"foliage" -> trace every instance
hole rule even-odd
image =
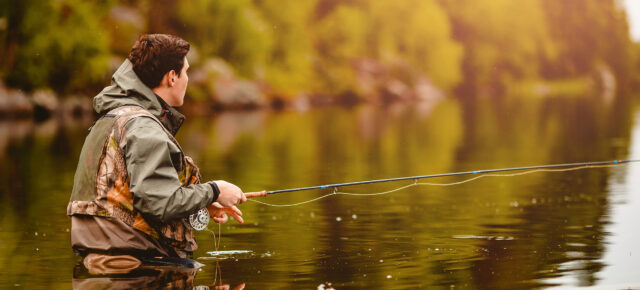
[[[628,84],[627,79],[637,73],[637,68],[633,68],[630,64],[635,54],[629,36],[625,14],[613,0],[598,1],[594,0],[583,1],[569,0],[558,1],[548,0],[515,1],[503,0],[453,0],[441,2],[451,17],[454,27],[454,37],[462,42],[467,52],[464,64],[465,85],[476,92],[486,90],[494,93],[514,82],[541,77],[549,79],[571,78],[592,73],[600,65],[610,66],[615,72],[619,83],[624,89]]]
[[[269,24],[269,28],[273,37],[273,44],[267,56],[264,74],[264,80],[276,90],[285,94],[294,94],[301,91],[322,90],[313,79],[313,61],[314,57],[312,43],[312,39],[309,34],[316,4],[315,0],[283,0],[279,1],[255,1],[257,7],[264,18]]]
[[[350,61],[357,57],[371,57],[371,52],[367,52],[366,39],[366,33],[369,29],[367,27],[368,21],[366,13],[362,10],[347,6],[340,6],[318,23],[316,27],[316,35],[315,46],[317,50],[318,58],[321,59],[318,66],[318,74],[325,83],[325,86],[335,91],[343,91],[355,87],[355,81]]]
[[[208,60],[220,58],[229,63],[240,77],[259,81],[275,95],[294,96],[304,92],[338,94],[345,92],[358,92],[358,67],[353,63],[363,60],[372,60],[389,70],[392,77],[411,85],[416,76],[426,76],[439,88],[448,90],[461,86],[474,94],[499,94],[519,82],[535,80],[574,79],[590,75],[604,67],[614,72],[620,87],[625,88],[638,81],[638,48],[630,41],[625,14],[614,0],[540,0],[522,1],[500,0],[416,0],[394,1],[352,0],[347,1],[317,0],[294,1],[234,0],[143,1],[107,0],[92,2],[76,0],[47,1],[43,0],[10,1],[0,0],[0,51],[4,57],[0,62],[2,77],[9,85],[27,89],[51,87],[60,92],[94,87],[108,80],[108,60],[115,55],[123,58],[136,34],[150,32],[175,33],[190,41],[198,57],[192,64],[196,70]],[[402,73],[393,67],[403,67]]]
[[[8,60],[4,63],[7,83],[28,89],[47,86],[60,91],[67,90],[71,91],[85,87],[102,79],[106,72],[107,67],[108,43],[108,36],[102,32],[101,25],[102,18],[100,6],[85,1],[73,0],[58,1],[27,0],[11,2],[8,7],[11,12],[18,11],[23,14],[9,16],[20,18],[19,22],[9,21],[15,23],[17,27],[9,27],[17,30],[19,35],[16,39],[9,39],[4,46],[19,46],[14,59]]]
[[[247,0],[222,0],[218,1],[196,0],[180,1],[179,12],[179,17],[185,27],[181,28],[183,33],[182,37],[192,42],[194,46],[198,48],[201,55],[208,56],[218,56],[224,58],[234,66],[240,74],[253,78],[260,69],[264,66],[273,42],[271,32],[268,25],[263,19],[253,3]]]
[[[555,44],[551,39],[543,10],[538,0],[526,1],[494,0],[475,1],[463,0],[442,1],[454,24],[455,38],[463,43],[467,52],[464,64],[465,80],[469,86],[501,85],[515,78],[528,78],[537,77],[539,60],[553,59],[555,55]]]
[[[434,1],[426,1],[416,0],[404,2],[380,1],[370,1],[369,6],[369,13],[374,19],[373,29],[369,30],[369,39],[372,40],[368,45],[377,50],[377,57],[383,59],[387,58],[396,59],[401,59],[409,63],[418,71],[426,74],[433,79],[436,84],[445,88],[449,88],[458,83],[461,79],[460,63],[462,59],[462,46],[451,38],[451,28],[449,18],[441,6]]]
[[[433,1],[406,1],[402,2],[382,1],[361,1],[350,5],[338,5],[318,22],[316,30],[316,47],[324,68],[323,72],[334,80],[352,80],[352,70],[349,65],[352,60],[360,58],[376,59],[388,64],[406,63],[418,73],[429,75],[438,86],[450,88],[461,80],[460,65],[462,54],[462,47],[451,39],[449,19],[439,5]]]
[[[553,62],[546,64],[544,74],[550,77],[565,76],[573,76],[594,70],[597,66],[604,63],[612,68],[616,73],[619,82],[624,86],[637,68],[633,66],[633,59],[637,53],[633,49],[634,45],[629,41],[629,30],[624,11],[618,8],[615,0],[558,1],[544,0],[543,5],[546,12],[548,22],[554,29],[550,30],[554,43],[558,44],[559,55]]]

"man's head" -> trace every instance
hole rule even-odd
[[[133,65],[133,69],[137,75],[146,86],[150,88],[171,106],[181,106],[183,102],[188,81],[188,77],[186,72],[189,66],[186,56],[190,48],[189,43],[182,39],[176,36],[164,34],[147,34],[140,36],[133,46],[128,57]]]

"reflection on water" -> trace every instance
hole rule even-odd
[[[640,243],[640,233],[635,222],[640,220],[640,195],[640,166],[632,166],[625,170],[616,170],[609,180],[608,185],[609,198],[611,202],[611,214],[605,218],[611,224],[607,226],[606,248],[603,259],[606,266],[596,275],[605,284],[615,285],[625,281],[638,281],[638,272],[627,270],[638,268],[637,247]],[[640,113],[636,111],[630,151],[630,158],[638,160],[640,155]],[[640,283],[635,283],[636,288]]]
[[[614,168],[588,169],[562,173],[538,173],[515,177],[483,179],[452,187],[415,187],[379,197],[333,196],[299,207],[277,208],[254,203],[242,204],[246,224],[230,223],[222,226],[222,242],[219,251],[251,250],[251,254],[226,255],[219,260],[208,253],[215,250],[212,233],[198,232],[200,248],[193,257],[206,264],[192,280],[193,285],[226,285],[227,289],[244,283],[252,288],[315,288],[323,284],[338,288],[413,288],[417,287],[514,288],[548,286],[581,286],[637,283],[638,272],[631,258],[619,258],[640,248],[634,228],[639,205],[631,194],[639,190],[632,177],[638,174],[638,165],[626,165]],[[301,112],[290,111],[278,112],[261,111],[224,113],[210,118],[190,118],[177,137],[186,151],[199,163],[205,179],[224,179],[240,185],[247,191],[268,190],[380,178],[556,163],[622,159],[637,155],[638,138],[634,137],[633,107],[623,98],[612,104],[601,104],[597,100],[559,98],[468,103],[446,100],[437,105],[394,105],[383,107],[328,108]],[[80,282],[71,275],[77,260],[69,246],[69,219],[64,215],[78,155],[91,120],[35,124],[31,122],[0,123],[0,270],[0,287],[25,287],[68,288]],[[260,199],[272,203],[292,203],[317,197],[327,192],[312,191],[281,194]],[[347,191],[380,192],[407,184],[402,182],[352,187]],[[440,178],[433,182],[453,182],[457,178]]]

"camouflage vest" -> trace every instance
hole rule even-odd
[[[144,219],[142,215],[133,207],[133,196],[129,189],[129,178],[122,148],[125,141],[127,122],[137,117],[148,117],[156,121],[165,131],[170,140],[182,151],[178,143],[155,116],[138,106],[123,106],[113,110],[97,121],[91,129],[83,147],[74,181],[74,186],[70,201],[67,208],[67,215],[85,215],[114,217],[119,219],[128,225],[158,240],[164,244],[185,251],[192,252],[198,247],[187,219],[180,219],[167,223],[154,224]],[[180,166],[177,170],[179,179],[183,186],[200,183],[200,177],[199,170],[190,157],[183,155]]]

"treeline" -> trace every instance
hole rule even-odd
[[[47,87],[62,95],[82,93],[93,94],[107,82],[110,74],[126,55],[137,36],[142,33],[172,33],[187,39],[194,47],[190,56],[193,73],[190,94],[196,101],[225,101],[259,105],[277,100],[328,98],[382,101],[395,98],[432,98],[457,89],[467,95],[502,95],[512,86],[525,82],[543,83],[561,79],[597,79],[603,75],[614,75],[618,90],[626,89],[639,82],[640,48],[630,40],[625,13],[615,0],[405,0],[401,1],[353,0],[284,0],[280,1],[248,0],[165,0],[153,1],[107,0],[97,1],[69,0],[0,0],[0,73],[6,85],[28,91]]]

